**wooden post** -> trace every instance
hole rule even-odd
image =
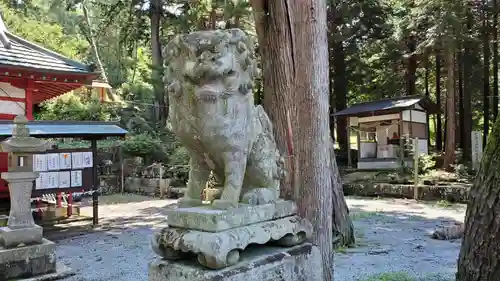
[[[27,79],[27,86],[25,90],[25,115],[28,120],[33,120],[33,92],[36,86],[35,87],[35,83],[33,80]]]
[[[121,145],[119,148],[119,152],[120,170],[120,176],[121,190],[121,194],[125,193],[124,192],[124,170],[123,155],[123,151]]]
[[[403,133],[404,129],[403,124],[403,117],[402,112],[400,112],[399,117],[399,132],[400,150],[400,156],[401,172],[404,172],[404,144]]]
[[[413,145],[414,151],[414,199],[417,200],[419,199],[418,180],[418,173],[419,153],[419,141],[418,137],[414,139],[414,147]]]
[[[350,138],[351,134],[350,125],[350,118],[348,117],[346,118],[347,124],[347,126],[346,127],[348,140],[347,147],[348,167],[348,168],[352,168],[351,151],[351,145]]]
[[[93,174],[92,195],[93,217],[93,224],[94,226],[98,225],[98,191],[99,193],[98,186],[98,173],[96,161],[97,157],[97,142],[96,138],[91,140],[91,145],[93,161]]]
[[[159,169],[159,180],[160,198],[163,199],[164,197],[164,192],[163,175],[163,167],[162,163],[158,163],[157,166]]]

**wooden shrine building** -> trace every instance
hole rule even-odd
[[[95,81],[100,76],[93,66],[80,63],[15,35],[8,31],[0,16],[0,141],[10,136],[12,129],[12,120],[18,115],[25,115],[30,121],[28,125],[33,136],[41,138],[82,138],[92,142],[92,147],[85,153],[91,153],[96,158],[97,140],[109,137],[123,137],[127,132],[113,123],[107,122],[63,121],[33,121],[33,115],[34,107],[42,102],[64,94],[84,86],[104,88],[109,88],[108,84]],[[37,197],[48,192],[52,194],[65,192],[94,191],[98,190],[97,173],[97,167],[95,162],[92,167],[84,169],[83,174],[88,176],[84,178],[83,186],[76,188],[61,188],[61,186],[40,190],[35,183],[33,196]],[[9,191],[5,181],[0,179],[0,199],[3,203],[9,196]],[[7,172],[7,153],[0,152],[0,172]],[[97,195],[94,195],[94,223],[97,223]],[[104,90],[100,89],[101,101],[103,100]],[[50,153],[61,153],[66,151],[54,151]]]
[[[427,154],[429,149],[428,146],[428,127],[427,114],[436,114],[440,112],[439,107],[428,98],[420,96],[406,96],[357,104],[333,114],[334,116],[347,118],[349,137],[352,131],[356,132],[358,156],[357,169],[394,169],[401,168],[402,164],[412,168],[413,162],[410,154],[407,149],[410,139],[418,139],[419,154]],[[351,148],[350,141],[349,140],[348,151],[350,154]],[[352,158],[349,155],[349,164]]]
[[[98,78],[99,74],[92,65],[86,65],[70,59],[36,44],[19,37],[9,32],[0,17],[0,120],[12,120],[16,115],[25,114],[29,120],[33,120],[33,106],[42,102],[86,85],[91,86],[93,81]]]

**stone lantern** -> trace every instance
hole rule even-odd
[[[13,136],[1,143],[3,151],[9,153],[8,160],[8,171],[1,174],[2,179],[7,180],[9,187],[11,205],[7,227],[0,228],[0,245],[6,248],[15,247],[21,244],[42,243],[42,227],[35,224],[31,211],[31,194],[34,182],[40,173],[33,171],[33,153],[44,152],[47,148],[47,142],[30,136],[29,130],[25,125],[29,122],[25,116],[17,116],[14,120]]]

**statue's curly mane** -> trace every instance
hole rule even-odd
[[[252,88],[253,80],[256,76],[257,70],[256,62],[251,41],[245,33],[238,29],[232,29],[224,31],[216,30],[211,32],[203,31],[178,35],[168,43],[164,50],[164,58],[168,63],[165,67],[165,81],[169,92],[177,92],[179,87],[189,82],[192,84],[207,78],[222,77],[232,71],[237,71],[235,65],[228,60],[232,60],[231,55],[236,55],[234,60],[239,66],[240,72],[244,72],[245,79],[239,79],[243,87],[239,92],[246,92]]]

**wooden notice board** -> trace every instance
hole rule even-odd
[[[37,197],[43,194],[66,192],[66,193],[88,191],[93,190],[94,168],[94,156],[91,149],[54,149],[41,153],[34,154],[33,159],[33,165],[34,171],[39,172],[39,176],[35,182],[32,196]]]

